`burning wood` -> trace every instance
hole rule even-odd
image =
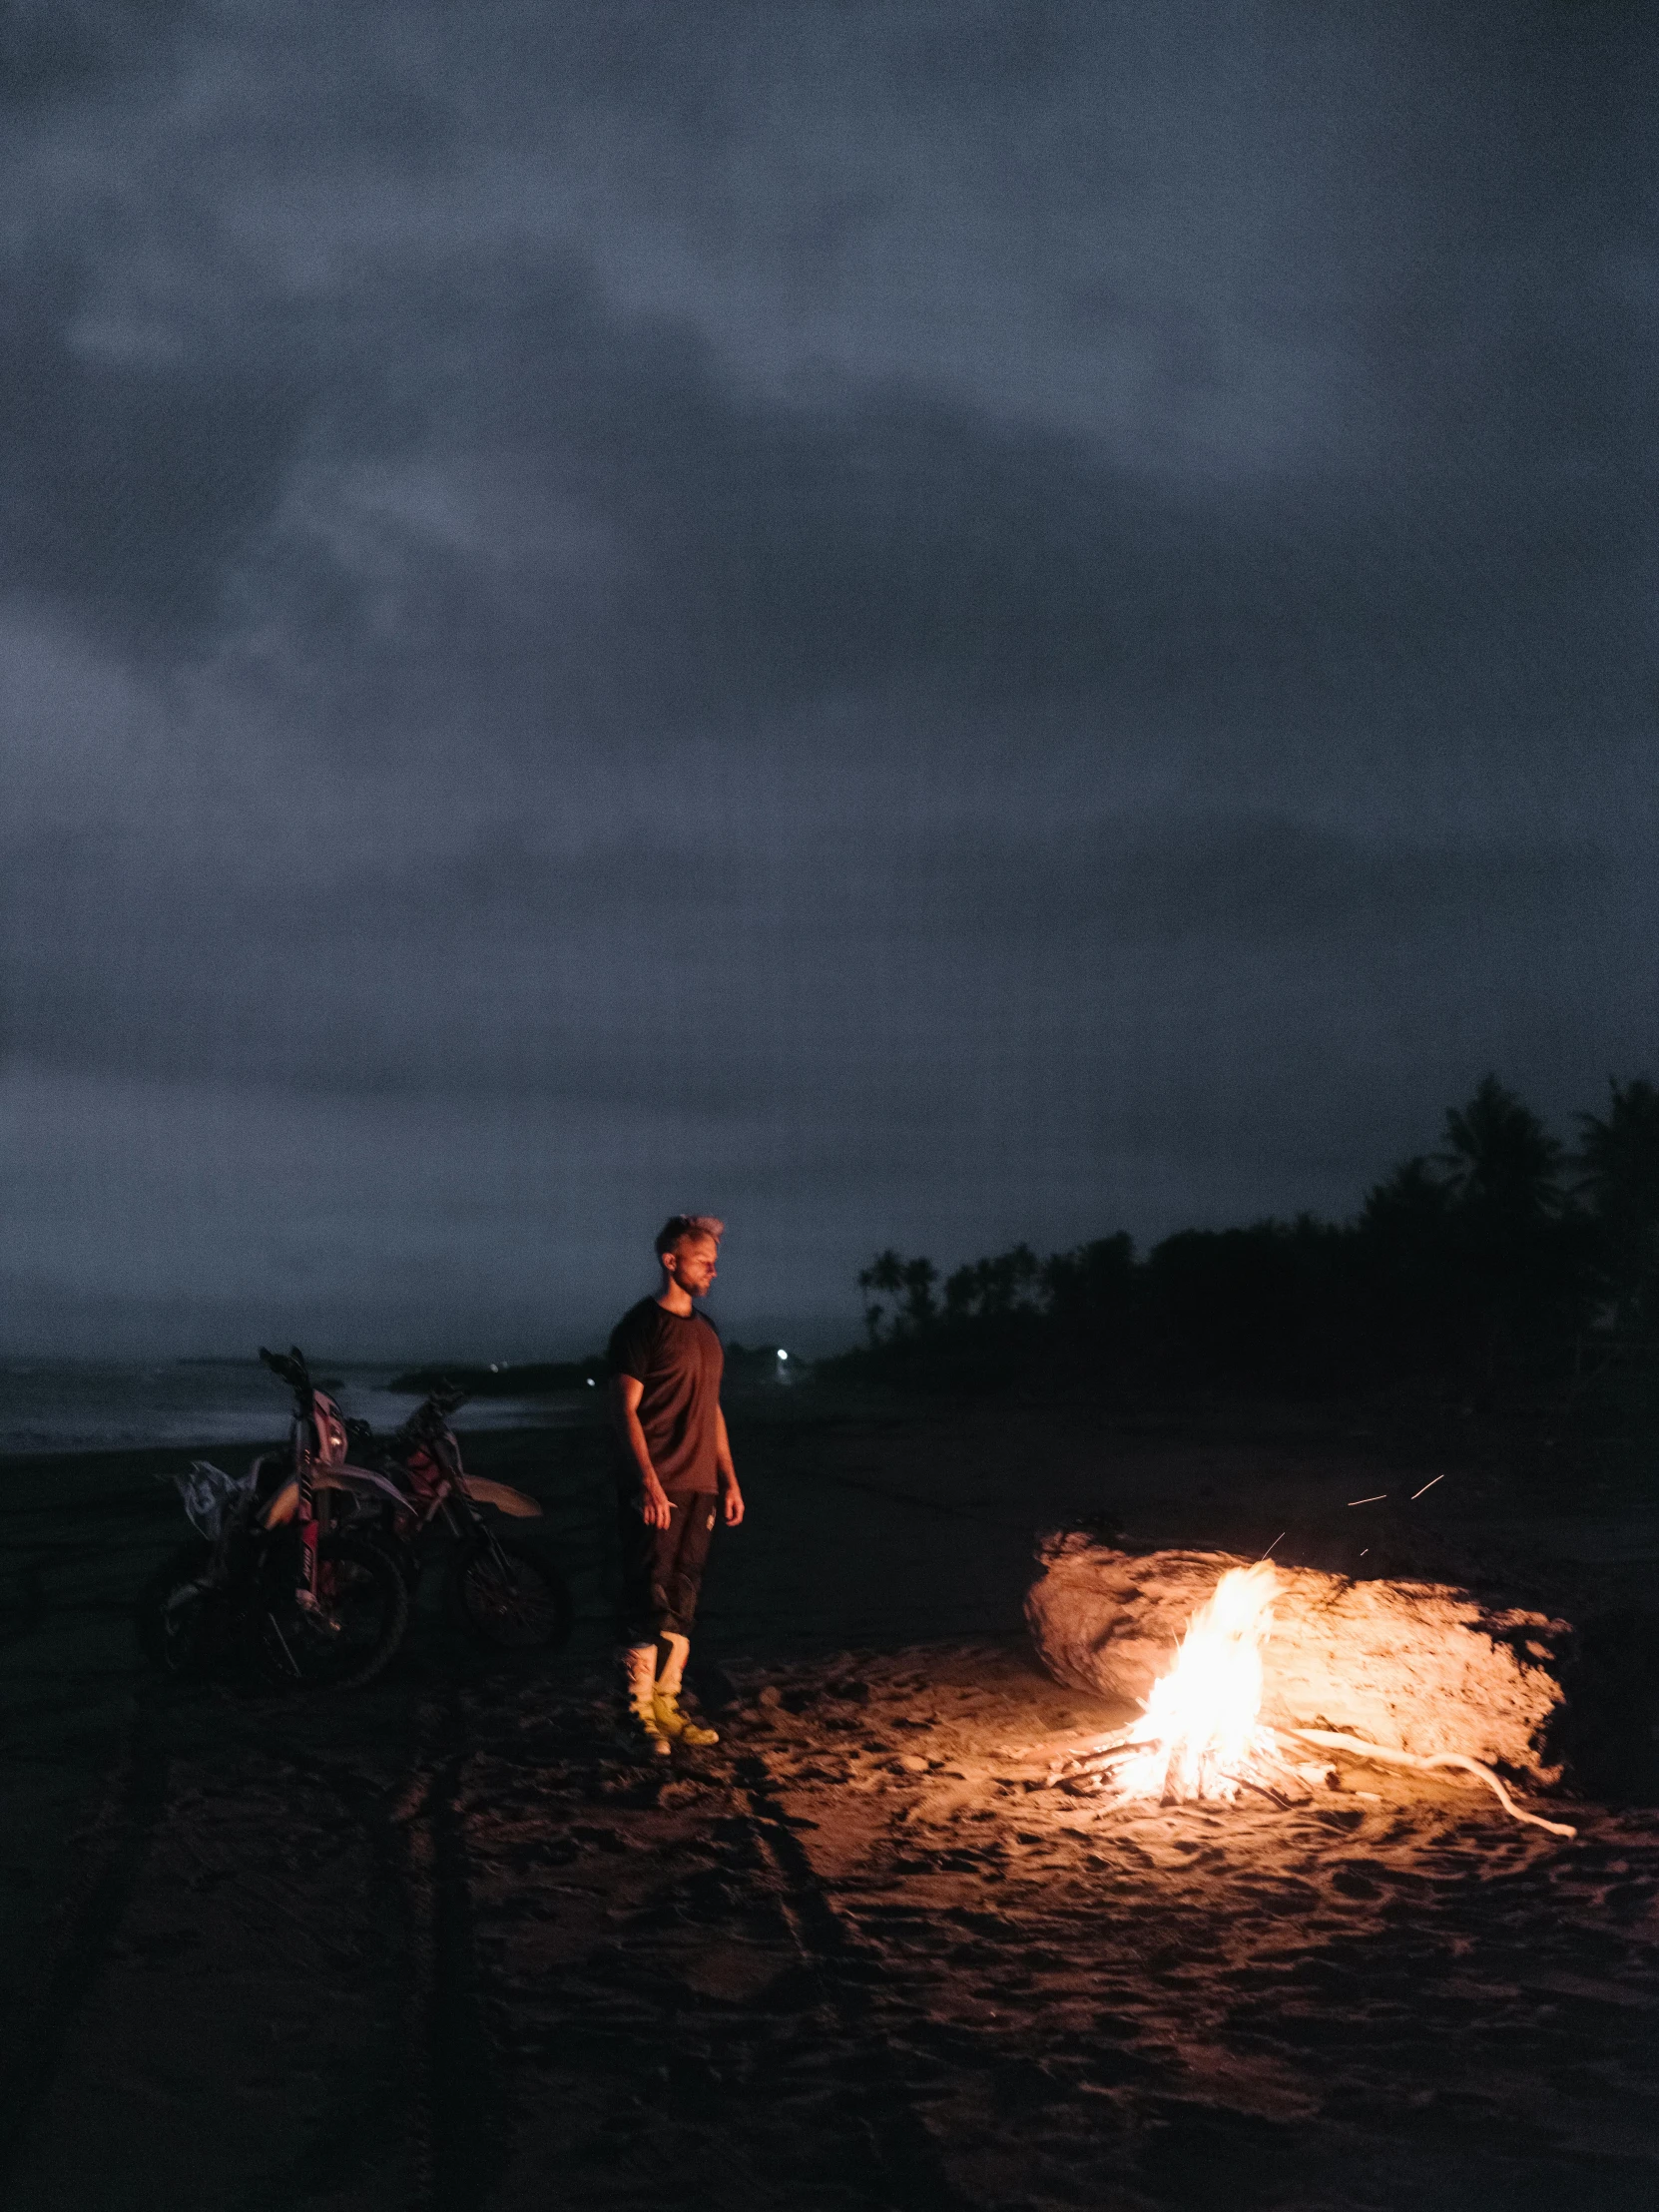
[[[1271,1612],[1260,1639],[1263,1722],[1274,1730],[1327,1729],[1421,1758],[1461,1752],[1547,1787],[1561,1779],[1570,1624],[1543,1613],[1495,1603],[1464,1588],[1418,1580],[1355,1579],[1274,1562]],[[1099,1697],[1142,1709],[1192,1623],[1228,1573],[1249,1563],[1222,1553],[1180,1549],[1132,1553],[1078,1530],[1046,1538],[1040,1553],[1044,1569],[1026,1597],[1027,1620],[1038,1655],[1056,1679]]]
[[[1311,1797],[1310,1780],[1325,1771],[1299,1758],[1299,1750],[1330,1752],[1423,1772],[1448,1770],[1469,1772],[1492,1790],[1513,1819],[1570,1839],[1577,1830],[1523,1811],[1491,1768],[1462,1750],[1418,1754],[1326,1728],[1272,1727],[1264,1718],[1264,1652],[1272,1631],[1280,1576],[1268,1561],[1224,1570],[1211,1595],[1189,1620],[1173,1663],[1151,1686],[1139,1719],[1051,1769],[1049,1782],[1126,1801],[1151,1800],[1165,1806],[1192,1801],[1233,1801],[1245,1789],[1284,1807]]]
[[[1163,1803],[1209,1798],[1231,1799],[1281,1763],[1260,1718],[1263,1686],[1262,1645],[1270,1625],[1275,1570],[1265,1562],[1224,1574],[1208,1604],[1192,1619],[1170,1671],[1154,1683],[1141,1719],[1121,1745],[1113,1747],[1116,1792],[1123,1797],[1157,1799]]]

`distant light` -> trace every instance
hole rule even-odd
[[[493,1374],[499,1372],[497,1364],[491,1363],[488,1371]]]
[[[587,1386],[592,1387],[596,1386],[596,1380],[590,1376],[587,1380]]]
[[[780,1362],[787,1362],[789,1358],[789,1354],[784,1349],[779,1349],[777,1353],[777,1357]]]

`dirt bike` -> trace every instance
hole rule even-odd
[[[201,1460],[175,1479],[197,1537],[161,1564],[140,1595],[137,1616],[140,1644],[153,1663],[175,1675],[195,1674],[241,1650],[274,1683],[317,1688],[348,1688],[368,1682],[388,1664],[406,1632],[410,1608],[408,1579],[366,1522],[369,1512],[401,1506],[401,1492],[382,1472],[349,1463],[347,1426],[334,1400],[312,1382],[302,1355],[295,1347],[285,1357],[261,1350],[261,1361],[294,1390],[294,1410],[287,1449],[260,1455],[241,1479]]]
[[[382,1541],[402,1562],[412,1595],[435,1549],[449,1539],[442,1598],[447,1619],[477,1641],[500,1649],[559,1648],[569,1639],[573,1615],[571,1595],[562,1573],[544,1551],[498,1529],[484,1508],[518,1521],[540,1518],[540,1504],[512,1486],[466,1473],[450,1417],[468,1394],[464,1389],[440,1385],[377,1450],[365,1432],[353,1442],[401,1492],[397,1504],[358,1499],[357,1509],[374,1515]]]

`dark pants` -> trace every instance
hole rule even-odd
[[[643,1645],[669,1633],[690,1636],[719,1506],[717,1494],[700,1492],[670,1495],[671,1519],[667,1530],[648,1526],[641,1516],[637,1491],[622,1489],[617,1495],[622,1570],[618,1606],[618,1640],[627,1645]]]

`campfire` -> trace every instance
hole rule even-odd
[[[1139,1719],[1057,1764],[1048,1781],[1081,1794],[1103,1794],[1118,1802],[1152,1801],[1164,1807],[1192,1802],[1234,1802],[1246,1791],[1287,1810],[1336,1779],[1328,1756],[1315,1760],[1309,1754],[1334,1754],[1417,1771],[1465,1771],[1491,1789],[1513,1819],[1570,1839],[1577,1830],[1522,1810],[1493,1769],[1464,1752],[1413,1754],[1328,1729],[1268,1726],[1263,1722],[1264,1648],[1272,1631],[1278,1577],[1271,1563],[1264,1561],[1224,1572],[1211,1597],[1187,1623],[1173,1663],[1153,1684]]]

